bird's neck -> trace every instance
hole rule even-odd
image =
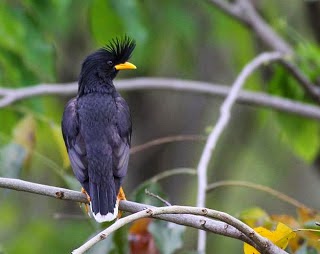
[[[93,80],[89,81],[84,82],[86,83],[80,81],[79,83],[79,87],[78,92],[79,96],[80,96],[92,93],[108,94],[112,94],[115,92],[115,88],[113,83],[112,80]]]

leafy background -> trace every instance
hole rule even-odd
[[[2,0],[0,4],[0,86],[12,88],[24,87],[41,83],[73,81],[77,79],[82,59],[95,49],[103,45],[115,36],[127,34],[136,39],[137,45],[132,61],[138,66],[137,71],[121,73],[119,78],[142,76],[160,76],[209,81],[227,84],[231,83],[243,65],[253,58],[258,51],[266,48],[247,29],[209,5],[206,1],[96,0],[79,1],[67,0],[40,1],[36,0]],[[318,191],[319,179],[319,125],[316,121],[254,108],[250,106],[236,105],[228,128],[220,141],[210,166],[209,176],[210,182],[227,179],[244,180],[267,185],[282,191],[314,208],[319,208],[320,198]],[[60,132],[60,121],[64,105],[69,97],[46,96],[23,101],[0,110],[0,176],[19,178],[41,183],[79,189],[79,185],[74,179],[69,166]],[[29,194],[0,190],[0,253],[68,253],[101,228],[79,209],[77,204],[59,201]],[[134,125],[133,146],[159,137],[178,134],[206,134],[206,129],[211,128],[218,115],[218,110],[221,100],[206,96],[174,92],[136,91],[123,94],[129,103],[132,112]],[[294,61],[312,81],[319,84],[320,62],[320,51],[316,33],[311,28],[306,1],[291,0],[289,6],[288,1],[255,1],[258,8],[278,33],[292,43],[296,53]],[[182,142],[155,147],[131,157],[129,172],[125,182],[125,189],[130,199],[145,202],[156,202],[144,195],[139,184],[162,171],[179,167],[196,167],[203,147],[202,142]],[[295,209],[267,195],[240,188],[222,188],[208,195],[208,206],[235,215],[253,206],[260,206],[272,213],[295,214]],[[151,222],[146,227],[161,253],[190,253],[196,246],[196,230],[170,226],[163,222]],[[281,67],[276,67],[267,78],[259,73],[252,77],[245,87],[255,90],[264,91],[305,102],[310,102],[297,82]],[[165,197],[173,204],[195,205],[196,182],[194,177],[179,175],[162,181],[158,184],[150,183],[148,188]],[[133,232],[126,228],[98,246],[94,253],[126,253],[129,249],[127,238]],[[242,249],[241,242],[209,234],[208,252],[214,250],[218,253],[235,253]]]

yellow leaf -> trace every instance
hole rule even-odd
[[[276,230],[275,229],[274,234],[275,244],[282,249],[285,249],[287,246],[290,240],[296,237],[296,233],[289,227],[282,223],[278,223]],[[273,241],[271,238],[270,240],[273,242]]]
[[[259,226],[265,226],[271,224],[269,215],[262,209],[259,207],[253,207],[251,208],[250,208],[241,212],[239,216],[238,216],[240,220],[247,224],[249,226],[253,228]]]
[[[65,168],[69,167],[70,163],[68,155],[64,142],[62,135],[61,129],[58,125],[54,123],[50,123],[50,127],[53,135],[53,137],[58,147],[60,154],[62,158],[63,167]]]
[[[262,236],[267,238],[276,245],[282,249],[286,248],[290,240],[296,236],[296,233],[292,231],[292,229],[282,223],[278,223],[277,227],[275,231],[271,231],[263,227],[254,228],[254,230]],[[245,243],[244,246],[244,253],[247,254],[259,254],[259,253],[256,249],[249,245],[249,244]]]
[[[36,137],[35,139],[36,131],[36,121],[32,115],[28,115],[18,122],[13,131],[13,142],[21,146],[25,151],[25,156],[23,160],[24,166],[27,168],[31,160],[32,154],[34,150],[36,142]]]
[[[33,150],[35,143],[36,122],[33,116],[31,115],[27,115],[17,124],[13,131],[13,138],[14,142],[20,145],[24,148],[29,151]]]

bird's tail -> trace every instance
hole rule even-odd
[[[89,185],[91,202],[90,203],[91,210],[94,217],[97,222],[101,223],[107,221],[112,221],[117,217],[118,213],[118,208],[119,202],[117,199],[117,195],[115,189],[114,181],[108,181],[108,184],[98,184],[90,182]]]

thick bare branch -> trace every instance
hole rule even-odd
[[[52,197],[63,200],[67,200],[76,202],[87,203],[88,201],[86,197],[83,193],[63,188],[39,184],[25,181],[17,179],[5,178],[0,177],[0,188],[3,188],[32,193]],[[248,243],[252,245],[252,246],[256,246],[254,242],[234,227],[229,226],[225,223],[213,220],[207,219],[205,227],[204,227],[199,217],[193,215],[183,214],[185,215],[167,214],[163,214],[159,215],[153,215],[153,217],[159,219],[195,228],[205,230],[210,232],[240,240]],[[120,210],[132,213],[135,213],[144,210],[148,208],[155,208],[152,206],[124,200],[119,203]]]
[[[250,238],[255,242],[257,246],[256,248],[262,253],[281,254],[285,254],[286,252],[280,249],[275,245],[273,244],[267,239],[261,236],[248,226],[242,222],[226,213],[210,209],[185,206],[168,206],[166,207],[157,207],[149,208],[126,217],[118,220],[112,225],[106,229],[99,233],[77,249],[72,252],[74,254],[81,254],[90,248],[95,244],[104,239],[108,236],[113,232],[123,226],[131,222],[141,218],[148,217],[153,217],[158,215],[173,214],[180,214],[178,215],[190,214],[202,216],[201,222],[204,228],[206,227],[207,217],[222,221],[229,225],[231,225],[236,228],[245,235]]]

